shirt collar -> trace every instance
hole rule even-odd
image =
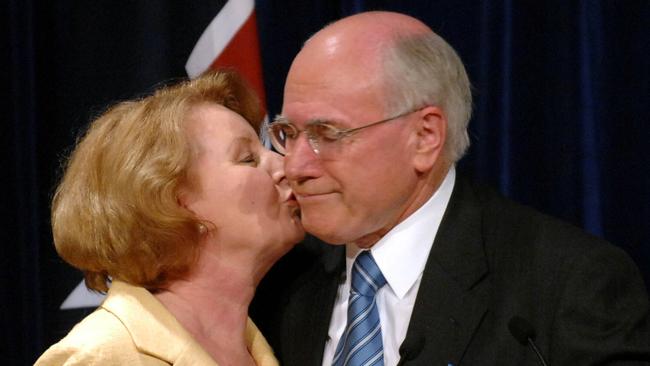
[[[420,277],[423,271],[441,221],[451,196],[455,181],[455,168],[452,166],[438,189],[420,208],[392,229],[371,248],[372,255],[390,287],[400,299],[404,297]],[[346,248],[346,270],[349,277],[352,265],[361,249],[354,245],[348,244]]]

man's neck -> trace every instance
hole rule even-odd
[[[404,210],[395,219],[378,231],[371,233],[351,242],[358,247],[366,249],[373,246],[391,230],[409,217],[427,202],[437,191],[447,175],[452,165],[442,163],[433,167],[431,172],[425,177],[418,181],[411,197],[404,205]]]

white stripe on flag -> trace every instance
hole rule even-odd
[[[219,12],[206,29],[199,39],[189,57],[185,67],[187,74],[193,79],[209,68],[214,61],[226,47],[230,41],[246,21],[252,13],[254,9],[254,0],[229,0]]]
[[[61,310],[81,308],[93,308],[99,306],[105,297],[106,296],[89,290],[86,286],[84,281],[81,281],[76,287],[68,296],[61,305],[60,308]]]

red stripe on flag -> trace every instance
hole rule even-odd
[[[265,112],[266,102],[262,71],[261,57],[257,30],[257,26],[255,13],[254,10],[246,21],[219,56],[215,60],[209,68],[229,67],[236,69],[250,84],[257,93]]]

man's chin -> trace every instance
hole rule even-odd
[[[344,245],[347,243],[339,239],[329,236],[319,236],[315,234],[312,234],[320,240],[328,244],[329,245],[337,246]]]
[[[340,227],[329,227],[323,224],[323,222],[318,222],[318,220],[311,220],[307,219],[303,212],[302,223],[305,231],[321,240],[322,241],[332,245],[342,245],[347,243],[347,238],[340,235]]]

